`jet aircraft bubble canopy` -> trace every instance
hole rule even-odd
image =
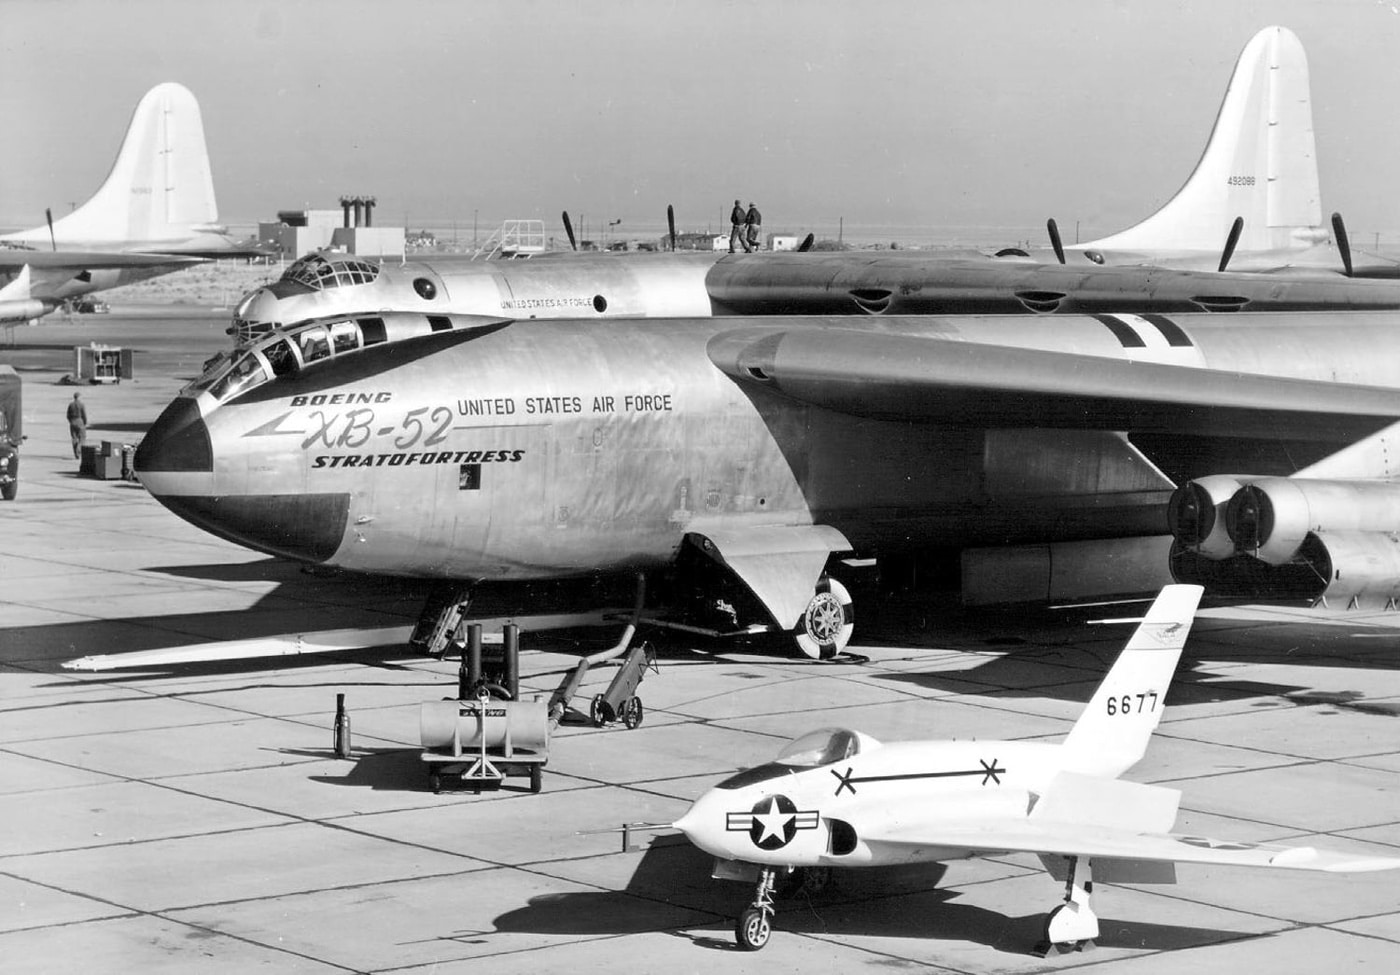
[[[775,761],[781,764],[799,767],[815,767],[842,760],[858,753],[861,749],[863,735],[851,730],[826,728],[808,733],[792,741],[780,751]]]

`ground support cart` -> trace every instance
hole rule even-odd
[[[544,700],[521,701],[496,700],[484,694],[475,700],[453,700],[424,703],[420,717],[420,735],[424,750],[421,757],[428,770],[429,786],[435,794],[441,791],[445,777],[454,777],[479,791],[484,784],[500,785],[507,776],[529,777],[530,792],[539,793],[542,787],[542,770],[548,759],[548,705]]]
[[[659,673],[654,653],[648,644],[643,643],[629,651],[609,686],[603,693],[595,695],[590,704],[589,716],[595,727],[621,720],[629,730],[634,729],[642,723],[644,712],[641,700],[635,693],[648,667]]]

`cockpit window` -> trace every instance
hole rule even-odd
[[[330,325],[330,337],[334,352],[338,354],[355,350],[359,347],[360,339],[359,330],[353,322],[338,322]]]
[[[298,366],[289,343],[284,338],[262,348],[263,353],[267,359],[274,376],[284,376],[296,371]]]
[[[267,377],[266,371],[254,355],[247,353],[221,378],[211,387],[211,393],[218,401],[230,398],[242,391],[262,383]]]
[[[859,739],[855,733],[844,729],[822,729],[807,734],[793,741],[781,751],[776,760],[780,764],[792,767],[815,767],[842,760],[856,754],[859,748]]]
[[[295,282],[315,290],[371,283],[379,276],[379,266],[353,258],[331,260],[320,254],[310,254],[293,263],[283,274],[281,280]]]
[[[304,330],[297,335],[301,355],[302,363],[306,365],[331,355],[330,342],[326,329],[318,327]]]

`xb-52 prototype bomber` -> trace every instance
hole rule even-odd
[[[1400,493],[1390,480],[1388,444],[1400,414],[1400,343],[1391,314],[1333,315],[1063,316],[1051,327],[1026,317],[716,319],[624,320],[601,324],[393,315],[338,319],[274,334],[193,383],[152,425],[135,457],[142,483],[170,510],[213,533],[264,552],[345,569],[443,580],[464,589],[481,580],[534,580],[609,572],[686,573],[702,596],[738,582],[737,621],[786,629],[811,656],[832,657],[849,641],[854,607],[829,567],[844,555],[883,557],[938,548],[963,551],[965,578],[981,556],[1022,599],[1140,590],[1168,578],[1167,511],[1174,491],[1177,575],[1228,574],[1242,584],[1279,568],[1292,596],[1385,602],[1400,593],[1400,544],[1383,502]],[[1254,535],[1238,534],[1223,561],[1214,476],[1282,478],[1307,494],[1324,529],[1290,518],[1269,549],[1249,550]],[[1326,531],[1346,513],[1347,531]]]

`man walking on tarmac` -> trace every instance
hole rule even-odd
[[[748,253],[751,249],[745,235],[746,213],[739,199],[735,199],[731,216],[731,235],[729,245],[729,253],[736,253],[736,243],[742,246],[743,251]]]
[[[81,450],[85,437],[88,420],[85,407],[80,398],[80,393],[75,392],[72,399],[67,408],[66,414],[69,426],[73,452],[75,459],[81,459]]]
[[[751,200],[745,219],[745,231],[746,241],[745,250],[750,252],[760,250],[759,240],[761,227],[761,213]]]

